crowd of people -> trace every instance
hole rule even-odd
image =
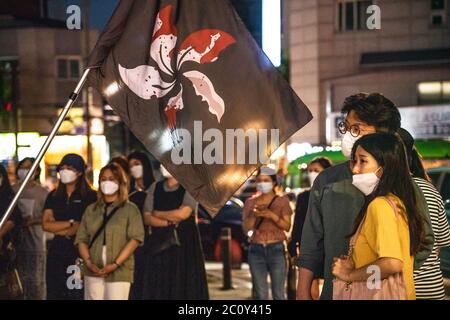
[[[101,169],[98,180],[98,191],[93,190],[86,176],[86,166],[82,157],[76,154],[66,154],[57,167],[59,182],[57,188],[50,192],[38,183],[38,171],[25,188],[16,208],[0,231],[0,274],[9,280],[13,274],[22,290],[21,296],[15,295],[11,297],[33,300],[117,300],[170,299],[202,300],[209,298],[203,253],[196,221],[197,203],[165,168],[161,166],[163,180],[155,181],[151,163],[145,153],[133,152],[127,157],[117,157]],[[18,164],[16,172],[18,182],[11,187],[6,169],[0,165],[0,212],[4,213],[35,160],[27,157]]]
[[[400,113],[394,103],[382,95],[360,93],[346,98],[341,109],[346,119],[338,125],[342,136],[342,151],[349,161],[335,165],[326,158],[316,158],[308,164],[307,173],[311,188],[299,194],[293,211],[288,197],[279,192],[282,179],[277,171],[263,165],[256,174],[256,193],[246,200],[243,211],[243,230],[251,236],[248,257],[255,299],[265,300],[269,298],[269,278],[272,299],[286,299],[287,258],[298,265],[297,299],[444,299],[445,293],[439,257],[439,249],[450,245],[450,232],[442,198],[427,175],[411,135],[401,127]],[[38,171],[25,188],[17,207],[0,231],[0,273],[16,272],[23,285],[23,299],[139,300],[144,299],[209,299],[203,253],[196,221],[197,203],[170,173],[161,165],[162,180],[155,181],[152,166],[146,154],[134,151],[127,157],[116,157],[99,172],[99,191],[94,191],[87,180],[85,163],[79,155],[67,154],[58,165],[59,183],[55,191],[49,192],[38,183]],[[19,186],[35,160],[27,157],[18,164],[16,173],[19,183],[11,186],[5,168],[0,165],[0,212],[4,213]],[[67,285],[69,266],[79,266],[82,271],[78,276],[84,285],[80,287]],[[375,291],[368,288],[374,270],[378,270],[379,285]],[[318,286],[323,280],[322,291]]]
[[[361,93],[345,98],[342,110],[346,117],[339,127],[343,136],[342,149],[349,161],[331,167],[323,171],[315,180],[310,191],[308,206],[302,228],[298,257],[299,275],[297,293],[298,299],[312,299],[314,279],[323,278],[324,283],[320,298],[326,300],[343,294],[337,290],[341,287],[332,285],[339,280],[356,287],[368,281],[374,266],[379,270],[381,286],[389,285],[390,279],[397,278],[398,290],[404,292],[398,299],[441,299],[445,297],[443,278],[438,254],[439,248],[450,246],[450,233],[442,198],[430,182],[414,145],[414,140],[406,130],[402,129],[400,113],[392,101],[378,93],[368,94]],[[356,293],[353,299],[362,298]],[[383,299],[374,295],[374,299]]]
[[[427,175],[415,146],[413,137],[401,127],[400,113],[394,103],[379,93],[367,94],[361,93],[345,98],[342,110],[345,120],[338,125],[342,136],[342,152],[350,160],[336,165],[326,158],[316,158],[308,164],[307,173],[312,188],[297,195],[291,236],[287,244],[288,258],[298,266],[297,300],[321,299],[445,299],[443,276],[440,268],[439,249],[450,245],[450,232],[442,198]],[[256,299],[268,299],[267,275],[270,275],[273,299],[285,299],[286,282],[285,233],[289,229],[291,212],[286,197],[275,195],[276,179],[275,172],[265,169],[258,172],[257,185],[258,194],[246,201],[244,211],[244,230],[252,232],[249,254],[249,262]],[[375,270],[378,276],[374,287],[370,286]],[[324,282],[320,293],[319,286],[320,279]]]

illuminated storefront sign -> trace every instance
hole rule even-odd
[[[87,155],[87,141],[86,136],[80,135],[71,136],[69,135],[61,135],[55,137],[44,157],[43,166],[44,171],[51,170],[57,165],[65,154],[70,153],[80,154],[86,161]],[[36,157],[47,136],[41,136],[35,132],[22,132],[18,134],[18,157],[19,161],[26,157]],[[104,135],[93,135],[90,139],[93,151],[93,166],[94,186],[97,186],[97,179],[100,169],[109,162],[109,145]],[[0,161],[8,161],[14,159],[15,155],[16,142],[14,133],[0,133]],[[52,172],[43,172],[44,177]]]

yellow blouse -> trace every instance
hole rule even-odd
[[[380,258],[394,258],[403,261],[403,275],[409,301],[410,300],[415,300],[415,291],[413,273],[414,261],[414,257],[410,255],[410,243],[409,228],[405,208],[401,200],[390,193],[389,198],[393,200],[397,205],[398,221],[396,217],[393,209],[389,203],[384,198],[380,197],[375,198],[369,205],[367,210],[366,217],[359,236],[354,246],[352,256],[356,268],[360,268],[370,264]]]

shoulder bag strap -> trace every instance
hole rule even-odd
[[[255,231],[258,230],[262,223],[264,219],[265,218],[259,218],[259,219],[256,224],[255,229]],[[270,202],[268,206],[269,210],[274,202],[278,197],[279,196],[275,195]]]
[[[119,209],[119,207],[115,207],[111,212],[103,221],[102,225],[100,227],[96,232],[89,244],[89,249],[91,248],[93,244],[105,228],[106,226],[113,216]]]

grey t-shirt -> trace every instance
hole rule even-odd
[[[144,206],[144,212],[152,212],[154,208],[154,195],[156,184],[158,182],[154,182],[149,188],[147,191],[147,195]],[[193,197],[186,191],[183,200],[182,205],[190,207],[193,210],[195,210],[197,206],[197,203]],[[177,191],[180,186],[180,185],[174,188],[169,188],[165,182],[163,185],[164,191],[169,192]]]
[[[23,192],[18,202],[18,206],[24,219],[41,219],[45,203],[48,193],[48,191],[37,183],[33,183],[31,187],[26,187]],[[45,238],[41,223],[21,228],[22,233],[20,249],[26,251],[38,253],[39,252],[45,251]],[[14,192],[17,192],[19,188],[18,184],[13,186]]]

